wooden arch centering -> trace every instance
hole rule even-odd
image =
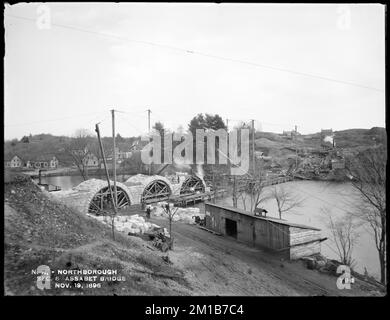
[[[180,189],[180,194],[190,194],[198,192],[205,192],[205,189],[203,181],[199,178],[199,177],[191,175],[193,176],[188,177],[183,183]]]
[[[164,199],[165,199],[171,195],[171,190],[169,186],[165,181],[159,180],[154,180],[148,184],[144,189],[143,194],[142,192],[141,202],[143,203],[152,201],[156,200],[157,201]]]
[[[89,213],[98,214],[103,211],[112,209],[112,202],[109,188],[106,186],[98,191],[94,196],[90,203],[88,211]],[[117,186],[117,209],[120,210],[130,206],[131,202],[126,192],[122,188]],[[114,191],[114,186],[111,186],[111,190]]]

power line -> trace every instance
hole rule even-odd
[[[72,119],[82,117],[93,115],[96,115],[104,113],[102,112],[98,113],[93,113],[78,115],[66,117],[58,118],[54,119],[37,121],[28,123],[13,124],[9,125],[4,125],[5,127],[18,126],[22,126],[26,125],[37,124],[47,122],[53,122],[60,121],[68,119]]]
[[[340,80],[334,78],[322,76],[304,72],[297,71],[279,67],[271,66],[243,60],[226,57],[205,53],[199,51],[191,50],[169,45],[155,43],[150,41],[136,40],[112,34],[105,33],[89,30],[63,24],[51,23],[51,25],[56,27],[97,35],[116,39],[124,41],[159,47],[178,51],[183,52],[187,54],[192,54],[225,61],[234,62],[251,66],[261,68],[273,70],[311,78],[353,86],[371,90],[380,92],[384,92],[384,90],[348,81]],[[36,19],[12,15],[6,15],[4,16],[23,20],[32,21],[36,22]]]
[[[117,117],[117,121],[119,119],[120,122],[126,123],[126,125],[128,125],[133,128],[137,130],[141,135],[144,135],[145,133],[145,131],[140,130],[140,129],[129,121],[128,121],[129,119],[127,115],[125,115],[126,120],[120,117]]]

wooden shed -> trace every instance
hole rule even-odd
[[[205,210],[206,228],[234,238],[249,245],[269,250],[280,253],[285,257],[289,259],[297,259],[304,256],[320,253],[321,249],[320,243],[327,238],[321,238],[321,230],[310,226],[303,225],[292,223],[282,219],[254,215],[250,212],[240,209],[232,207],[206,203]]]

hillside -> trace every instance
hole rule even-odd
[[[263,169],[271,169],[275,167],[282,169],[288,169],[295,165],[296,160],[299,166],[301,162],[306,162],[310,157],[310,161],[321,162],[324,156],[324,150],[321,145],[321,138],[320,133],[301,135],[297,136],[297,138],[293,140],[288,137],[268,132],[257,132],[255,138],[255,147],[256,151],[264,152],[264,155],[270,157],[268,161],[263,161],[262,166]],[[386,128],[374,127],[370,129],[351,129],[334,132],[334,138],[336,146],[336,150],[340,151],[347,156],[352,156],[361,151],[378,144],[386,144]]]
[[[35,157],[44,154],[49,154],[62,155],[64,144],[70,141],[73,138],[64,136],[56,136],[49,134],[41,134],[37,135],[33,135],[19,141],[15,139],[10,141],[5,141],[4,146],[4,155],[12,155],[16,154],[23,158]],[[320,134],[318,133],[303,135],[299,136],[298,140],[293,141],[279,134],[270,132],[256,132],[255,138],[256,140],[256,150],[262,151],[266,154],[274,152],[276,149],[280,150],[288,148],[318,148],[320,145]],[[352,148],[369,146],[375,143],[386,143],[386,128],[374,127],[370,129],[351,129],[339,131],[335,131],[335,138],[337,146],[341,148]],[[122,150],[127,150],[133,144],[136,137],[124,138],[119,136],[117,139],[117,146]],[[103,137],[102,139],[104,144],[111,145],[112,141],[112,137]]]
[[[215,235],[195,226],[177,222],[174,226],[173,234],[175,238],[174,250],[166,254],[158,250],[147,240],[117,232],[113,242],[110,228],[94,219],[74,211],[54,200],[23,175],[5,174],[5,245],[4,283],[6,295],[251,295],[292,295],[381,295],[377,288],[358,279],[352,290],[342,292],[335,287],[336,277],[314,270],[308,270],[306,266],[299,261],[285,261],[263,250],[253,248],[228,238]],[[119,277],[125,277],[125,281],[117,281],[113,280],[101,282],[101,288],[86,288],[88,283],[74,279],[66,280],[64,275],[56,279],[53,275],[51,288],[43,291],[37,288],[37,275],[31,273],[41,265],[47,265],[56,274],[60,269],[70,272],[79,270],[117,270]],[[167,228],[167,218],[155,217],[151,221]],[[71,283],[71,288],[55,288],[54,284]]]
[[[98,295],[124,294],[129,295],[177,295],[190,294],[191,289],[183,275],[183,271],[174,267],[163,259],[163,254],[149,248],[146,242],[136,237],[125,237],[117,232],[116,241],[112,241],[111,230],[102,224],[68,208],[61,204],[54,202],[33,183],[21,175],[7,175],[5,179],[5,231],[5,257],[5,294],[10,295],[71,295],[75,294]],[[116,269],[121,276],[126,276],[126,282],[104,282],[101,289],[62,289],[38,290],[35,284],[37,277],[31,273],[40,265],[49,265],[52,270],[64,269],[68,270],[83,269]]]

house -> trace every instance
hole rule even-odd
[[[321,238],[321,230],[310,226],[292,223],[286,220],[263,216],[254,215],[250,212],[236,208],[227,206],[223,206],[210,203],[205,203],[205,220],[206,228],[235,239],[248,245],[271,251],[280,254],[288,259],[298,259],[301,257],[320,253],[321,249],[321,243],[327,238]]]
[[[5,167],[14,168],[19,168],[23,167],[23,163],[24,163],[23,159],[16,155],[12,156],[6,156],[4,159],[4,165]]]
[[[343,158],[339,157],[336,158],[331,160],[331,168],[334,169],[344,169],[345,167],[345,160]]]
[[[295,139],[296,137],[301,135],[297,130],[297,128],[294,129],[296,130],[287,131],[283,131],[283,134],[281,134],[289,139]]]
[[[27,168],[46,169],[55,169],[57,168],[59,163],[58,159],[54,156],[46,155],[42,155],[40,156],[39,156],[34,159],[26,161],[25,166]]]
[[[99,165],[99,160],[97,156],[93,153],[89,152],[90,153],[86,154],[82,161],[83,161],[83,165],[86,167],[98,167]]]
[[[258,159],[262,159],[264,155],[264,152],[260,151],[255,151],[255,157]]]
[[[127,159],[131,158],[132,154],[132,152],[131,151],[127,152],[125,151],[118,151],[117,154],[117,159],[124,160],[122,159]]]

